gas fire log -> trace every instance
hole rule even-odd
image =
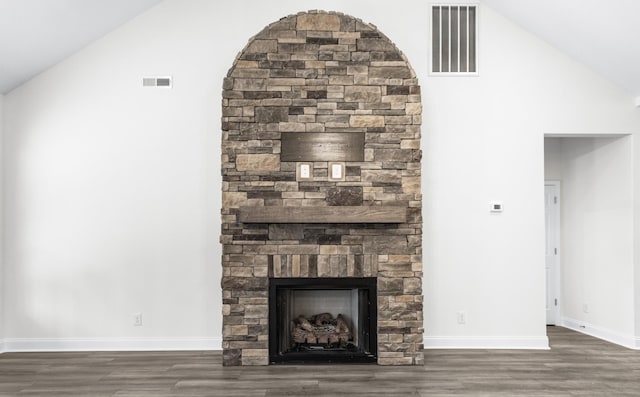
[[[304,330],[312,332],[313,331],[313,327],[309,321],[303,316],[299,316],[296,320],[296,321],[300,328],[304,329]]]
[[[330,324],[333,319],[333,316],[329,313],[323,313],[313,316],[312,319],[313,321],[316,326],[320,326],[328,324]]]
[[[295,343],[315,343],[318,341],[313,333],[314,332],[304,330],[304,329],[297,327],[296,326],[292,332],[292,338]]]
[[[312,316],[310,320],[301,315],[292,322],[291,335],[292,340],[296,343],[325,344],[330,344],[347,343],[351,337],[351,333],[348,325],[344,317],[341,313],[334,319],[332,315],[328,313],[323,313]]]
[[[339,333],[349,333],[350,331],[348,326],[342,314],[338,314],[336,321],[336,331]]]

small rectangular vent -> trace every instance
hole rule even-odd
[[[172,88],[172,76],[163,76],[161,77],[143,77],[142,82],[143,87],[155,87]]]
[[[432,34],[431,69],[432,74],[465,74],[472,75],[477,74],[477,26],[476,22],[477,6],[473,5],[434,5],[432,8],[431,29]]]

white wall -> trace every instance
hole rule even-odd
[[[6,96],[5,229],[7,343],[13,348],[72,348],[107,338],[116,345],[131,338],[160,338],[164,346],[214,346],[221,334],[220,247],[218,242],[220,197],[219,146],[221,82],[233,60],[252,35],[283,16],[310,8],[341,11],[375,24],[407,55],[423,87],[425,320],[426,342],[431,346],[545,347],[544,315],[543,134],[551,132],[638,131],[640,120],[628,97],[606,81],[515,26],[485,6],[480,11],[480,77],[442,78],[428,76],[428,3],[420,1],[245,1],[225,2],[168,0]],[[141,89],[141,76],[158,74],[174,76],[173,90]],[[506,212],[496,216],[488,213],[489,200],[503,200]],[[132,327],[133,312],[143,312],[143,327]],[[455,323],[458,310],[468,313],[465,326]]]
[[[3,174],[2,165],[3,163],[2,158],[4,157],[3,152],[3,147],[2,143],[3,139],[4,115],[4,95],[0,95],[0,352],[4,351],[4,326],[5,322],[4,317],[4,284],[5,276],[4,278],[3,243],[3,218],[2,214],[3,186]]]
[[[608,138],[555,138],[545,139],[546,179],[560,179],[562,191],[561,216],[561,310],[564,324],[628,346],[634,346],[634,263],[633,220],[634,215],[633,190],[633,140],[631,136]]]
[[[462,344],[466,338],[488,338],[487,345],[496,337],[536,337],[544,334],[544,269],[543,134],[548,133],[566,133],[637,132],[640,126],[638,113],[628,96],[595,74],[519,28],[484,6],[480,12],[480,78],[427,78],[425,83],[425,183],[425,264],[425,328],[428,334],[446,341],[446,336],[461,336],[448,345]],[[488,210],[489,200],[503,200],[504,213],[492,216]],[[455,311],[468,311],[468,324],[457,326]]]
[[[562,171],[563,167],[562,146],[563,138],[544,138],[544,170],[545,180],[562,180],[563,176]]]
[[[635,296],[634,301],[635,333],[635,348],[640,350],[640,198],[640,172],[636,171],[639,164],[638,160],[640,151],[640,139],[635,135],[632,140],[634,157],[633,159],[634,201],[634,216],[633,220],[634,224],[634,289]]]
[[[205,30],[222,23],[223,17],[209,10],[210,20],[199,14],[208,2],[188,3],[169,2],[126,25],[7,96],[6,170],[8,195],[5,205],[6,222],[7,300],[7,345],[18,348],[88,345],[84,338],[145,338],[148,346],[186,348],[219,345],[221,322],[219,223],[219,110],[222,75],[227,71],[213,50],[217,38]],[[175,86],[172,90],[142,89],[141,76],[174,74]],[[134,312],[142,313],[143,327],[133,327]],[[233,60],[232,51],[224,57]]]

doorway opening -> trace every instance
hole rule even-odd
[[[625,346],[631,346],[635,338],[634,309],[634,198],[633,141],[630,135],[601,135],[566,135],[546,136],[544,142],[545,170],[545,217],[547,254],[545,258],[547,293],[547,323],[562,326]]]

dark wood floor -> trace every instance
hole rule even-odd
[[[558,327],[549,327],[548,332],[552,348],[548,351],[482,350],[427,350],[425,367],[383,367],[374,365],[332,366],[283,366],[222,368],[220,352],[103,352],[81,353],[7,353],[0,355],[0,396],[270,396],[441,396],[462,395],[487,396],[640,396],[640,353]]]

